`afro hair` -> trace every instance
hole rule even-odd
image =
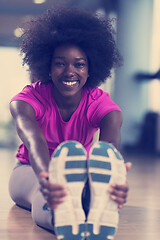
[[[85,53],[88,58],[89,68],[89,76],[85,86],[92,88],[98,86],[111,76],[111,70],[113,67],[121,65],[122,59],[116,46],[112,24],[112,20],[100,16],[83,10],[72,8],[61,8],[57,9],[50,9],[42,15],[32,19],[28,22],[27,22],[23,28],[23,33],[20,38],[21,42],[20,46],[23,57],[23,64],[27,64],[30,70],[33,70],[38,80],[45,84],[51,81],[50,76],[52,56],[55,48],[58,46],[66,43],[73,44],[81,48]]]

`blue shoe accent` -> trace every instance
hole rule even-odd
[[[116,229],[115,227],[101,226],[100,229],[100,233],[98,234],[93,234],[93,224],[89,224],[87,225],[88,239],[95,240],[104,240],[102,239],[109,240],[114,239],[114,234],[115,236]]]
[[[98,168],[111,170],[111,163],[109,162],[99,161],[92,159],[90,159],[90,163],[89,163],[91,168],[92,167]]]
[[[61,153],[62,148],[67,147],[68,149],[68,156],[82,156],[80,155],[84,156],[84,152],[85,150],[81,144],[79,142],[75,141],[64,141],[66,142],[62,142],[57,148],[54,152],[54,157],[58,157]]]
[[[49,170],[49,177],[50,181],[54,183],[58,183],[66,185],[69,191],[69,195],[66,198],[65,202],[59,205],[57,209],[54,210],[55,222],[55,231],[57,234],[57,238],[63,240],[80,240],[84,239],[85,234],[86,230],[85,215],[82,206],[81,196],[83,191],[84,185],[87,179],[87,167],[86,152],[82,145],[75,141],[68,141],[61,143],[58,147],[54,152],[50,163]]]
[[[109,157],[108,152],[105,150],[110,149],[112,149],[115,154],[117,159],[122,160],[123,160],[123,157],[122,156],[113,145],[105,142],[100,141],[97,143],[95,144],[99,144],[96,146],[98,147],[92,148],[92,154],[95,155],[100,156],[104,156]]]
[[[104,174],[90,173],[92,181],[95,182],[105,183],[109,183],[111,176],[112,175],[109,175],[105,174],[107,175]]]
[[[56,229],[58,234],[57,233],[58,237],[58,240],[69,240],[67,239],[71,240],[69,239],[73,240],[77,240],[84,239],[85,233],[86,235],[85,230],[86,232],[85,226],[84,224],[80,224],[79,226],[79,230],[78,234],[73,234],[72,231],[72,226],[70,225],[61,227],[57,227]]]
[[[87,161],[86,160],[82,161],[80,160],[77,162],[76,160],[75,162],[71,161],[67,161],[65,166],[66,168],[66,169],[83,168],[85,167],[86,169],[87,165]]]
[[[115,232],[118,224],[119,216],[117,205],[118,204],[111,200],[110,195],[107,190],[112,183],[124,184],[126,180],[126,170],[123,158],[113,145],[109,144],[105,142],[98,142],[93,145],[90,151],[88,163],[88,167],[90,186],[91,196],[91,200],[90,209],[87,220],[87,235],[89,240],[109,240],[114,239]]]
[[[68,182],[84,182],[86,180],[86,176],[83,172],[83,174],[77,174],[79,173],[75,174],[66,174],[67,183]]]

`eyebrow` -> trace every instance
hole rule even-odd
[[[54,59],[60,59],[64,60],[65,58],[66,57],[59,56],[55,56]],[[81,57],[80,58],[76,58],[74,59],[78,61],[81,60],[87,61],[87,59],[82,57]]]

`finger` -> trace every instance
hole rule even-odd
[[[127,192],[121,191],[114,189],[109,189],[108,192],[112,195],[117,196],[115,197],[125,198],[126,199],[128,195]]]
[[[55,205],[57,204],[54,205],[54,204],[49,207],[54,210],[55,209],[59,206],[59,204]]]
[[[49,173],[47,172],[41,172],[39,175],[40,178],[48,178],[49,177]]]
[[[67,187],[64,185],[60,184],[56,184],[49,182],[49,187],[50,191],[59,191],[63,190],[67,191]]]
[[[123,205],[119,204],[118,207],[120,209],[124,208],[123,207]]]
[[[55,209],[60,205],[58,204],[51,204],[51,205],[47,203],[46,202],[45,207],[47,207],[49,209]]]
[[[49,188],[49,183],[47,179],[45,178],[41,178],[39,181],[40,187],[45,188]]]
[[[44,177],[42,180],[41,178],[39,183],[40,185],[39,189],[43,195],[43,196],[47,196],[45,195],[49,194],[49,186],[48,179],[47,181]]]
[[[54,210],[57,209],[60,204],[46,204],[47,207]]]
[[[112,195],[111,194],[111,199],[117,203],[119,205],[124,205],[122,204],[126,203],[126,198],[116,197],[118,196]]]
[[[41,193],[42,193],[45,198],[48,196],[49,196],[49,190],[48,189],[40,188]]]
[[[40,188],[40,190],[42,193],[45,199],[51,199],[58,198],[62,198],[68,195],[68,192],[65,190],[58,190],[50,191],[50,189],[44,188]]]
[[[131,168],[132,166],[132,163],[131,162],[126,162],[128,163],[125,163],[127,173]]]
[[[67,188],[63,185],[59,184],[54,184],[50,182],[46,179],[45,178],[41,178],[39,182],[41,186],[41,188],[45,188],[51,191],[55,190],[53,191],[60,190],[64,190]]]
[[[111,190],[114,191],[114,189],[119,191],[128,192],[129,191],[129,187],[127,181],[126,183],[122,185],[116,184],[112,184],[110,188],[109,189],[110,192]]]
[[[66,196],[57,197],[53,196],[55,197],[45,196],[45,199],[48,207],[52,207],[51,206],[53,207],[53,205],[58,205],[64,202],[66,198]]]
[[[49,195],[50,198],[62,198],[68,195],[68,192],[66,191],[53,191],[55,192],[50,192]]]
[[[47,198],[47,206],[49,207],[51,207],[54,208],[52,207],[56,205],[57,206],[64,202],[66,199],[67,198],[56,198],[54,199],[50,200],[52,199],[48,200]]]
[[[55,204],[59,204],[64,202],[66,198],[64,197],[62,198],[56,198],[48,200],[48,202],[50,205]]]

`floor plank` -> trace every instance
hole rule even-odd
[[[125,155],[126,161],[131,161],[133,165],[131,170],[128,174],[128,181],[130,186],[130,190],[127,205],[121,210],[119,227],[116,235],[115,240],[151,240],[149,239],[159,240],[160,230],[159,228],[160,224],[160,193],[159,189],[160,175],[160,157],[144,155]],[[10,174],[14,165],[14,158],[15,152],[1,149],[0,152],[0,171],[1,181],[0,188],[1,192],[0,203],[0,240],[23,240],[21,239],[30,240],[56,240],[56,238],[50,233],[40,228],[33,223],[30,212],[29,212],[14,205],[8,194],[8,182]]]

